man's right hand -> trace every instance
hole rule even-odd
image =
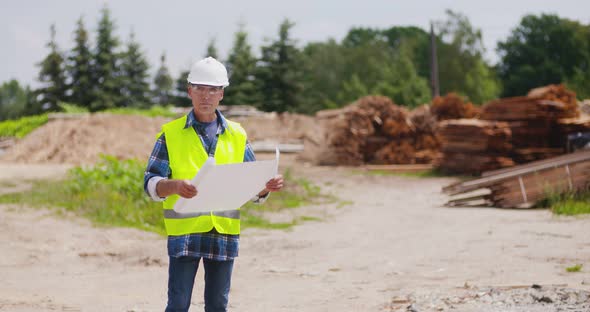
[[[189,180],[164,179],[158,182],[156,186],[156,192],[159,197],[167,197],[171,195],[176,194],[184,198],[191,198],[197,195],[198,192],[195,186],[191,184]]]
[[[197,195],[198,192],[195,186],[190,183],[190,181],[186,180],[175,180],[176,184],[176,191],[175,193],[185,198],[191,198]]]

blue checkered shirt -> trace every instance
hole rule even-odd
[[[238,256],[239,244],[239,235],[234,235],[220,234],[213,229],[210,233],[198,233],[176,236],[169,236],[167,246],[169,256],[174,257],[188,256],[201,257],[213,260],[222,261],[233,259]],[[150,156],[146,170],[144,174],[144,191],[149,194],[147,187],[149,180],[154,177],[159,177],[170,178],[171,174],[171,170],[169,164],[169,159],[164,132],[158,139]],[[203,125],[196,120],[193,109],[187,116],[185,128],[192,126],[199,137],[206,151],[210,150],[214,150],[217,143],[217,136],[211,138],[207,138],[204,132]],[[227,122],[221,112],[217,111],[217,135],[221,135],[228,126]],[[255,161],[255,156],[249,142],[247,142],[243,162]]]

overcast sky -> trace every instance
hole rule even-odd
[[[115,34],[125,43],[133,29],[154,72],[159,64],[159,57],[164,51],[167,56],[167,64],[174,78],[194,60],[203,56],[210,38],[214,38],[221,58],[225,59],[230,48],[239,22],[243,22],[255,54],[266,38],[276,38],[279,25],[283,19],[287,18],[296,23],[291,32],[300,47],[311,41],[323,41],[329,38],[341,40],[352,26],[373,27],[382,29],[397,25],[406,26],[413,25],[427,30],[431,21],[445,19],[445,9],[451,9],[466,15],[474,27],[482,30],[487,61],[497,63],[496,43],[506,38],[525,14],[554,13],[586,24],[590,24],[590,1],[586,0],[497,0],[493,1],[461,0],[452,1],[394,0],[337,1],[333,0],[298,0],[294,1],[264,0],[230,1],[226,0],[206,1],[170,0],[166,1],[98,0],[56,0],[50,1],[36,0],[0,0],[0,83],[15,78],[22,83],[35,85],[38,69],[36,65],[49,52],[45,46],[49,38],[49,25],[56,23],[58,45],[63,50],[69,50],[73,45],[73,33],[78,17],[83,16],[93,42],[101,9],[106,2],[116,24]]]

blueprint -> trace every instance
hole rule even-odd
[[[210,157],[192,180],[192,184],[196,187],[198,192],[195,197],[188,199],[182,197],[174,204],[174,210],[179,213],[188,213],[232,210],[237,209],[247,202],[264,189],[267,182],[278,174],[279,152],[277,147],[275,159],[271,160],[258,161],[232,164],[216,165],[214,158]]]

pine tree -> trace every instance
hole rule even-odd
[[[35,92],[39,97],[39,103],[42,109],[48,111],[55,111],[59,110],[57,102],[65,100],[67,87],[66,84],[66,79],[64,71],[64,58],[59,50],[55,41],[55,36],[56,32],[54,24],[52,24],[50,30],[51,38],[47,45],[51,51],[39,65],[41,68],[38,78],[42,85],[42,87]]]
[[[279,112],[290,111],[297,111],[298,99],[303,89],[302,84],[302,74],[301,65],[303,61],[301,53],[297,48],[294,41],[289,37],[289,31],[294,24],[288,20],[284,20],[281,24],[279,30],[279,39],[267,46],[262,47],[262,56],[260,60],[260,65],[257,69],[256,75],[259,85],[259,89],[262,94],[262,101],[258,106],[265,111],[275,111]]]
[[[247,40],[247,33],[243,30],[243,26],[240,26],[240,30],[235,35],[234,44],[230,53],[227,63],[230,81],[230,86],[226,89],[223,102],[226,105],[254,105],[259,102],[259,98],[254,81],[254,72],[256,65],[256,58],[252,55],[251,48]]]
[[[149,65],[141,50],[139,43],[135,39],[135,33],[132,31],[125,51],[122,58],[121,71],[121,90],[123,101],[122,105],[125,106],[146,107],[150,105],[150,100],[148,96],[149,92],[148,72],[149,68]]]
[[[205,57],[209,57],[209,56],[219,60],[218,55],[217,49],[215,45],[215,40],[213,37],[209,42],[207,48]]]
[[[99,22],[98,31],[97,44],[94,55],[94,65],[95,99],[91,105],[91,110],[95,111],[114,107],[121,102],[121,93],[119,87],[119,56],[116,51],[119,45],[119,40],[113,35],[114,29],[114,23],[111,19],[109,9],[105,6],[102,10],[102,16]]]
[[[77,28],[74,33],[75,41],[75,45],[68,58],[68,62],[67,69],[68,75],[71,80],[68,87],[72,91],[68,101],[70,101],[79,106],[89,108],[93,100],[93,89],[92,60],[92,56],[88,42],[88,33],[84,25],[83,19],[81,16],[77,22]]]
[[[192,104],[190,99],[187,94],[187,78],[189,74],[189,71],[182,71],[175,82],[175,89],[173,90],[174,96],[172,100],[173,104],[177,106],[189,107]]]
[[[155,102],[161,105],[165,105],[169,104],[170,96],[173,85],[173,81],[165,64],[165,53],[163,53],[161,57],[161,64],[155,76],[154,81],[155,88],[154,91],[155,98]]]
[[[15,119],[21,116],[26,112],[26,108],[30,95],[28,87],[22,88],[17,80],[13,79],[9,81],[1,84],[0,89],[0,121],[8,119]]]

